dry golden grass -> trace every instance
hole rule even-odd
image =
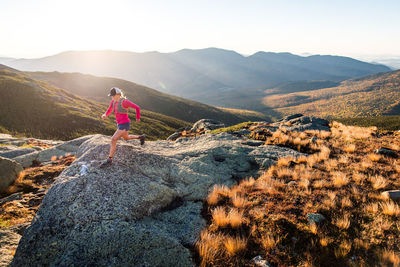
[[[326,147],[327,146],[323,146],[320,148],[320,152],[318,154],[318,159],[320,163],[321,161],[329,159],[330,154],[331,152],[330,148]]]
[[[349,157],[347,155],[343,155],[339,157],[338,162],[342,164],[348,164],[349,162]]]
[[[317,180],[313,182],[312,186],[315,188],[323,188],[328,186],[329,184],[326,180],[322,179],[321,180]]]
[[[350,241],[342,241],[344,242],[340,243],[338,248],[335,248],[335,256],[338,258],[342,258],[346,256],[351,250],[352,245]]]
[[[348,196],[344,197],[341,201],[341,207],[344,208],[348,208],[353,206],[353,204],[349,197]]]
[[[200,257],[202,261],[200,266],[207,266],[207,265],[215,263],[215,262],[223,257],[223,254],[222,245],[225,238],[222,234],[215,234],[211,233],[207,230],[203,230],[200,235],[199,239],[196,243],[196,247]]]
[[[17,192],[27,190],[25,189],[30,189],[34,187],[33,181],[25,178],[25,171],[21,171],[23,172],[20,172],[18,177],[17,178],[4,192],[0,192],[1,193],[6,195],[10,195]]]
[[[379,216],[379,221],[377,221],[378,228],[383,230],[385,231],[389,230],[392,225],[392,221],[391,223],[388,219],[380,217]]]
[[[227,253],[231,256],[234,256],[243,251],[246,249],[247,240],[243,238],[237,237],[226,237],[223,243]]]
[[[210,193],[207,198],[207,201],[209,205],[215,205],[220,201],[221,197],[225,197],[229,196],[229,192],[230,192],[229,188],[224,185],[215,185]]]
[[[303,144],[303,140],[299,137],[297,137],[293,140],[293,144],[298,145],[302,145]]]
[[[279,166],[289,166],[291,162],[293,162],[296,160],[292,157],[282,157],[284,158],[279,158],[277,164]]]
[[[348,153],[354,153],[356,149],[356,148],[355,144],[350,144],[346,146],[346,148],[345,146],[343,150]]]
[[[322,202],[323,206],[328,209],[332,209],[336,207],[336,201],[331,199],[328,197],[327,197],[323,199]]]
[[[327,171],[331,171],[336,169],[338,166],[338,161],[334,159],[329,159],[325,161],[325,166],[327,170]]]
[[[366,161],[364,158],[361,163],[361,166],[363,170],[368,169],[373,167],[373,163],[369,161]]]
[[[302,155],[298,157],[297,156],[296,161],[298,163],[306,163],[307,161],[307,156]]]
[[[333,201],[334,200],[335,200],[337,193],[333,191],[329,191],[328,190],[327,195],[329,198],[329,199]]]
[[[238,194],[234,194],[231,198],[231,200],[233,204],[236,208],[244,208],[250,204],[247,200],[246,198],[242,197]]]
[[[356,187],[358,186],[353,185],[351,188],[351,192],[354,198],[359,198],[360,194],[360,192],[358,188]]]
[[[400,266],[400,256],[399,252],[394,252],[393,250],[385,249],[381,252],[380,257],[380,266],[393,266],[395,267]]]
[[[400,214],[400,208],[398,204],[392,201],[387,201],[379,204],[382,210],[382,213],[391,216],[399,216]]]
[[[355,172],[354,174],[353,172],[352,179],[352,180],[356,182],[356,184],[361,184],[367,179],[365,175],[364,174],[359,172]]]
[[[299,186],[305,189],[307,189],[309,187],[310,183],[310,181],[308,179],[304,178],[303,178],[299,181],[298,185],[299,183]]]
[[[318,230],[318,227],[316,223],[315,222],[311,222],[308,224],[308,228],[310,231],[311,232],[314,234],[317,234]]]
[[[318,158],[319,160],[318,154],[313,154],[307,157],[307,166],[311,168],[315,166],[316,164],[317,162],[318,164]]]
[[[304,139],[308,138],[308,137],[307,133],[303,132],[301,132],[298,136],[299,138]]]
[[[280,238],[270,233],[263,235],[260,240],[263,248],[268,251],[269,250],[273,248],[280,242]]]
[[[237,228],[243,225],[247,220],[244,216],[243,211],[240,211],[234,208],[230,210],[227,217],[228,217],[229,224],[233,227],[231,228]]]
[[[256,220],[260,220],[260,219],[264,218],[264,217],[266,213],[265,209],[257,207],[256,207],[252,209],[251,209],[248,214],[250,215],[248,216],[250,216]]]
[[[346,174],[342,172],[334,172],[332,178],[332,184],[336,187],[342,187],[348,184],[349,183],[349,179],[348,179]]]
[[[330,135],[332,135],[330,131],[320,131],[319,136],[319,138],[323,139],[327,139],[328,138],[332,136]]]
[[[400,174],[400,165],[396,165],[395,167],[395,171]]]
[[[332,244],[332,239],[327,237],[322,237],[321,239],[320,237],[320,242],[321,246],[325,247],[329,245],[331,242]]]
[[[345,215],[337,217],[334,221],[334,224],[341,229],[348,229],[350,226],[350,218],[349,214],[345,214]]]
[[[276,174],[278,178],[288,178],[292,177],[293,171],[293,170],[287,167],[280,167],[276,170]]]
[[[251,187],[255,184],[256,180],[252,177],[248,178],[250,179],[245,179],[241,181],[239,185],[242,187]]]
[[[224,207],[216,207],[212,212],[212,216],[213,222],[216,226],[221,227],[226,227],[229,223],[229,219]]]
[[[376,175],[369,178],[369,179],[372,185],[372,186],[375,190],[384,189],[388,184],[388,183],[387,179],[382,176],[378,175]]]
[[[382,195],[381,191],[400,187],[400,160],[378,155],[379,159],[375,159],[376,154],[372,152],[380,147],[400,146],[400,141],[387,134],[375,134],[375,129],[364,129],[338,125],[330,132],[309,131],[292,133],[283,129],[274,134],[274,139],[268,136],[267,143],[288,147],[309,154],[305,156],[280,159],[276,165],[272,166],[258,179],[244,181],[232,187],[229,196],[231,200],[220,202],[224,207],[225,224],[229,228],[215,227],[214,219],[211,215],[209,230],[225,234],[223,241],[227,241],[227,235],[233,239],[247,236],[246,247],[242,251],[255,251],[274,266],[304,266],[305,264],[317,266],[333,266],[338,263],[344,266],[349,263],[353,266],[367,266],[378,261],[379,249],[384,249],[388,251],[382,261],[390,266],[398,266],[396,250],[390,250],[400,242],[399,204],[392,201],[386,196]],[[219,254],[212,260],[208,262],[208,266],[248,266],[248,257],[233,249],[230,254],[222,241],[217,249]],[[328,219],[322,224],[308,223],[306,217],[308,213],[321,213]],[[319,141],[311,144],[310,139],[315,135]],[[231,198],[235,197],[239,198],[236,204]],[[213,213],[212,206],[208,212]]]
[[[374,153],[371,153],[366,156],[373,162],[379,162],[381,160],[382,156],[378,154]]]

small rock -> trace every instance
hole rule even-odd
[[[291,181],[287,184],[289,187],[293,187],[297,185],[297,182],[295,181]]]
[[[247,129],[244,129],[237,131],[234,132],[232,133],[239,136],[246,135],[252,134],[250,133],[252,132]]]
[[[1,153],[0,156],[11,159],[19,156],[31,153],[37,151],[36,149],[27,147],[23,148],[21,148],[17,147],[16,149]]]
[[[307,218],[310,223],[312,222],[317,223],[319,223],[327,219],[321,214],[317,213],[309,213],[308,215],[307,213]]]
[[[8,196],[1,199],[0,200],[0,206],[4,204],[5,203],[16,200],[21,200],[22,198],[22,192],[18,192]]]
[[[382,195],[395,201],[400,201],[400,190],[392,190],[388,191],[382,192]]]
[[[258,266],[263,267],[272,267],[269,262],[265,260],[259,255],[255,257],[250,261],[250,262]]]
[[[299,114],[295,114],[287,116],[281,119],[280,121],[288,121],[293,119],[298,118],[303,116],[303,114],[297,113]]]
[[[386,148],[380,148],[374,151],[376,152],[374,153],[383,155],[394,158],[398,158],[398,153],[396,151]]]
[[[89,169],[88,165],[82,164],[84,165],[81,165],[80,171],[80,175],[86,175],[88,173]]]
[[[178,138],[179,136],[180,138],[180,132],[176,132],[174,133],[167,138],[168,141],[172,141]]]
[[[207,131],[208,131],[220,128],[224,128],[226,126],[222,123],[211,119],[202,119],[198,121],[197,121],[190,130],[193,132],[195,132],[198,130],[203,129]]]
[[[316,143],[317,139],[317,138],[318,137],[314,136],[309,140],[313,143]]]
[[[247,140],[245,141],[240,144],[251,146],[260,146],[264,144],[265,143],[264,141],[252,140]]]
[[[17,162],[13,160],[2,157],[0,157],[0,191],[4,191],[16,180],[19,175],[19,173],[23,171],[23,169],[21,165]]]

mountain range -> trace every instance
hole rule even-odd
[[[374,73],[390,71],[391,69],[383,65],[367,63],[346,57],[322,55],[316,55],[304,57],[288,53],[258,52],[249,56],[244,56],[234,51],[215,48],[206,48],[197,50],[185,49],[170,53],[149,52],[143,53],[138,53],[122,51],[69,51],[48,57],[33,59],[0,59],[0,63],[5,62],[10,66],[20,70],[29,71],[47,71],[74,72],[119,78],[147,86],[170,94],[195,100],[207,104],[225,107],[247,108],[255,106],[257,110],[264,111],[265,107],[259,100],[264,90],[288,82],[310,80],[327,80],[336,82],[351,78],[359,77]],[[244,95],[258,100],[258,102],[250,101],[247,106],[231,104],[238,99],[243,100]]]

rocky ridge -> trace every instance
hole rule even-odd
[[[50,265],[65,266],[73,264],[77,265],[122,266],[132,265],[151,266],[192,266],[193,262],[190,250],[199,232],[206,225],[201,213],[204,199],[214,184],[231,185],[244,178],[252,176],[257,177],[265,169],[276,162],[279,158],[288,156],[297,157],[300,153],[291,149],[270,145],[263,145],[262,141],[249,140],[241,134],[220,133],[200,135],[192,138],[184,137],[178,138],[175,142],[165,141],[146,142],[143,147],[138,146],[137,141],[121,141],[118,146],[113,165],[105,169],[98,169],[99,164],[107,155],[110,141],[110,137],[99,135],[87,137],[78,149],[75,162],[62,172],[46,195],[34,220],[23,236],[11,266],[42,265]],[[316,120],[305,120],[303,120],[316,126]],[[271,125],[271,130],[279,127]]]

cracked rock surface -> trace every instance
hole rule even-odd
[[[99,135],[92,136],[80,146],[74,163],[62,172],[44,198],[42,204],[30,226],[23,235],[11,266],[194,266],[190,249],[205,223],[201,215],[202,202],[214,184],[230,185],[243,178],[251,176],[256,177],[266,168],[275,163],[279,157],[292,156],[296,157],[301,154],[291,149],[273,146],[246,144],[242,139],[226,133],[204,135],[193,138],[180,138],[176,142],[162,141],[149,141],[143,146],[138,145],[137,140],[127,142],[119,141],[112,165],[100,170],[99,165],[108,156],[110,137]]]

